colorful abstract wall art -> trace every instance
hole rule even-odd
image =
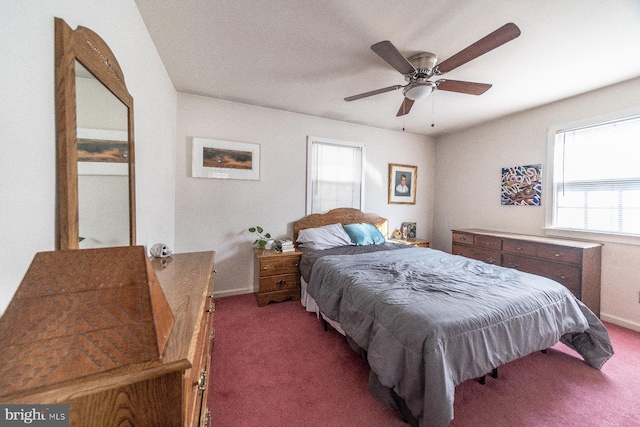
[[[530,165],[502,168],[502,176],[501,201],[502,205],[514,205],[537,206],[541,206],[542,181],[541,177],[542,165]]]

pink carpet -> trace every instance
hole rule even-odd
[[[298,301],[289,301],[258,308],[252,294],[217,299],[215,321],[216,337],[212,354],[212,372],[209,401],[214,427],[257,426],[407,426],[396,414],[379,403],[367,391],[369,369],[365,361],[352,351],[342,336],[332,330],[325,332],[315,315],[305,311]],[[640,426],[640,333],[607,323],[616,354],[599,371],[588,366],[571,350],[561,344],[556,345],[546,354],[536,353],[500,367],[498,380],[488,377],[484,387],[472,379],[456,387],[453,427],[480,426],[510,427],[517,426],[545,427],[552,426],[610,427]]]

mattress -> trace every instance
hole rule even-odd
[[[377,381],[400,397],[419,424],[424,426],[445,427],[453,418],[453,399],[455,386],[468,379],[478,377],[505,363],[539,350],[545,349],[561,341],[578,351],[591,366],[599,369],[613,353],[608,334],[599,319],[563,286],[549,279],[429,249],[402,245],[384,244],[365,249],[351,247],[319,251],[305,251],[302,256],[301,271],[305,284],[305,305],[340,327],[347,337],[366,353],[368,362]]]

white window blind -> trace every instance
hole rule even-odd
[[[364,145],[362,144],[316,138],[309,138],[308,151],[307,200],[307,214],[316,213],[322,213],[338,207],[351,207],[359,209],[363,209],[363,167]]]
[[[554,147],[554,183],[553,226],[559,228],[573,229],[611,233],[640,235],[640,115],[577,128],[556,131]]]

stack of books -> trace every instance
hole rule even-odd
[[[284,239],[282,240],[281,241],[281,250],[283,253],[286,252],[292,252],[295,250],[293,241],[290,239]]]

